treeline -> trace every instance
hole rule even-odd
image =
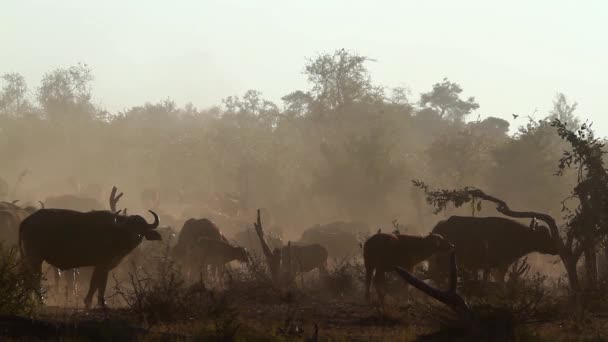
[[[389,225],[394,218],[419,230],[427,229],[436,222],[419,191],[412,186],[411,180],[421,178],[433,184],[453,188],[475,184],[521,208],[559,214],[561,200],[569,195],[574,177],[554,177],[564,144],[549,123],[549,118],[558,118],[573,127],[579,124],[575,116],[576,103],[569,103],[563,94],[557,94],[552,112],[531,119],[514,134],[509,134],[509,122],[494,116],[470,121],[479,105],[474,97],[464,98],[462,87],[446,78],[433,85],[429,91],[416,96],[402,88],[386,88],[375,85],[366,66],[368,58],[343,50],[308,59],[305,71],[310,89],[287,92],[280,105],[266,100],[259,91],[251,90],[240,96],[228,96],[219,106],[202,110],[190,104],[180,107],[170,100],[144,104],[118,113],[109,113],[96,105],[93,99],[93,72],[84,64],[53,70],[45,75],[38,87],[30,90],[22,76],[15,73],[4,74],[0,98],[0,199],[36,200],[52,195],[78,192],[103,200],[114,183],[126,191],[125,201],[133,207],[142,206],[139,196],[144,189],[157,189],[160,194],[161,206],[179,217],[187,207],[198,207],[202,215],[217,208],[216,201],[226,193],[235,199],[243,212],[252,213],[254,208],[265,207],[283,226],[300,229],[311,224],[337,219],[361,220],[374,224]]]

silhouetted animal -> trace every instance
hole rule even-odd
[[[148,224],[143,217],[137,215],[121,216],[109,211],[92,211],[86,213],[63,209],[41,209],[24,220],[21,224],[19,234],[19,242],[24,260],[34,274],[35,286],[39,287],[42,262],[44,261],[62,270],[86,266],[95,266],[91,279],[89,289],[84,301],[87,308],[91,306],[93,294],[98,291],[98,305],[105,306],[104,295],[109,271],[116,267],[122,259],[141,243],[143,237],[149,240],[161,240],[160,234],[155,230],[159,224],[158,216],[150,210],[155,219],[154,223]]]
[[[206,218],[201,219],[190,219],[185,222],[181,230],[172,254],[176,261],[180,262],[187,270],[187,274],[191,274],[191,267],[203,267],[200,261],[196,256],[194,249],[199,249],[198,240],[202,238],[221,241],[227,243],[227,240],[220,231],[220,230],[213,222]]]
[[[459,268],[477,272],[483,269],[486,280],[492,272],[498,282],[502,282],[511,264],[520,258],[532,252],[538,252],[553,255],[558,254],[558,250],[551,236],[547,227],[534,225],[527,226],[516,221],[501,217],[471,217],[453,216],[440,222],[434,227],[432,232],[440,235],[454,244]],[[439,281],[446,279],[448,274],[449,255],[438,255],[429,262],[429,273],[434,280]]]
[[[426,236],[399,235],[382,233],[377,233],[371,237],[365,242],[363,247],[364,261],[366,271],[365,296],[366,300],[370,301],[370,287],[373,279],[374,285],[380,301],[383,302],[385,294],[385,272],[392,271],[395,266],[400,266],[412,273],[414,266],[423,261],[440,252],[446,252],[453,249],[453,245],[438,234],[430,234]]]
[[[245,248],[232,246],[227,242],[220,240],[201,237],[197,241],[196,245],[192,250],[193,256],[199,260],[203,269],[203,273],[206,273],[207,266],[211,266],[211,270],[215,273],[216,280],[220,280],[220,274],[218,274],[218,270],[222,269],[225,264],[235,260],[242,262],[249,262],[249,256]]]
[[[27,217],[38,210],[38,208],[31,206],[21,207],[16,204],[18,200],[11,202],[0,202],[0,241],[5,248],[18,247],[18,232],[20,223]],[[42,208],[45,206],[40,201]]]
[[[263,253],[260,241],[254,228],[250,227],[245,230],[237,232],[234,236],[233,239],[238,245],[246,248],[253,254],[258,255],[262,255]],[[283,240],[277,234],[272,231],[267,231],[265,235],[266,242],[271,250],[284,247]]]
[[[299,242],[308,244],[315,243],[319,244],[325,247],[329,253],[329,256],[333,258],[346,258],[359,253],[359,247],[360,243],[357,234],[360,233],[365,234],[369,232],[369,227],[365,224],[354,222],[347,222],[338,221],[323,225],[319,225],[309,228],[303,232]]]
[[[300,273],[304,273],[309,272],[317,268],[322,276],[327,274],[327,265],[328,253],[327,249],[319,244],[311,244],[291,243],[281,249],[281,270],[283,274],[289,273],[294,276]]]

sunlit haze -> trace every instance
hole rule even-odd
[[[2,2],[0,40],[0,72],[19,72],[25,76],[32,92],[45,72],[83,62],[91,67],[95,77],[93,93],[95,103],[112,112],[167,98],[173,99],[180,105],[191,102],[200,109],[218,105],[225,96],[242,94],[249,89],[256,89],[279,105],[281,96],[292,90],[308,88],[303,70],[307,58],[342,48],[373,58],[369,65],[374,83],[384,86],[405,86],[411,90],[411,102],[445,76],[463,86],[465,96],[475,96],[481,108],[469,118],[496,116],[508,119],[513,127],[525,122],[524,118],[537,108],[539,117],[547,113],[557,92],[563,92],[570,100],[579,102],[578,117],[594,121],[599,135],[608,135],[608,121],[603,104],[604,91],[608,88],[608,27],[605,19],[608,3],[601,1],[517,1],[501,3],[482,1],[235,1],[7,1]],[[522,115],[515,122],[510,114]]]

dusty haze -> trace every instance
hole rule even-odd
[[[438,220],[411,185],[411,179],[423,179],[433,185],[451,187],[476,185],[531,210],[559,213],[561,201],[571,188],[571,179],[553,177],[563,145],[550,126],[537,120],[555,116],[576,123],[576,117],[592,120],[600,137],[608,130],[601,103],[608,76],[606,27],[600,15],[608,9],[601,1],[578,6],[555,2],[516,2],[496,9],[480,1],[436,4],[387,2],[379,4],[305,2],[294,6],[275,1],[252,4],[233,2],[181,2],[179,6],[136,1],[86,5],[76,1],[44,2],[7,2],[2,11],[0,73],[4,73],[0,113],[0,176],[8,184],[1,198],[34,201],[68,193],[94,197],[105,205],[111,185],[118,185],[126,194],[121,204],[136,210],[143,209],[142,190],[153,189],[160,193],[160,208],[180,220],[190,215],[213,215],[221,210],[228,194],[237,201],[242,219],[253,220],[255,208],[266,207],[286,232],[296,235],[308,225],[333,220],[360,220],[389,229],[393,218],[416,232],[426,231]]]

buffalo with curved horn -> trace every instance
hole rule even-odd
[[[138,215],[123,216],[109,211],[101,211],[81,212],[64,209],[41,209],[27,218],[21,223],[19,233],[19,243],[22,255],[26,264],[34,274],[32,288],[39,288],[42,262],[44,261],[61,270],[90,266],[94,267],[88,292],[84,300],[86,308],[90,308],[93,295],[97,290],[99,306],[105,306],[104,295],[109,271],[116,267],[122,259],[141,243],[144,237],[148,240],[161,240],[161,236],[156,230],[160,222],[157,214],[150,210],[155,219],[151,225],[142,217]]]

